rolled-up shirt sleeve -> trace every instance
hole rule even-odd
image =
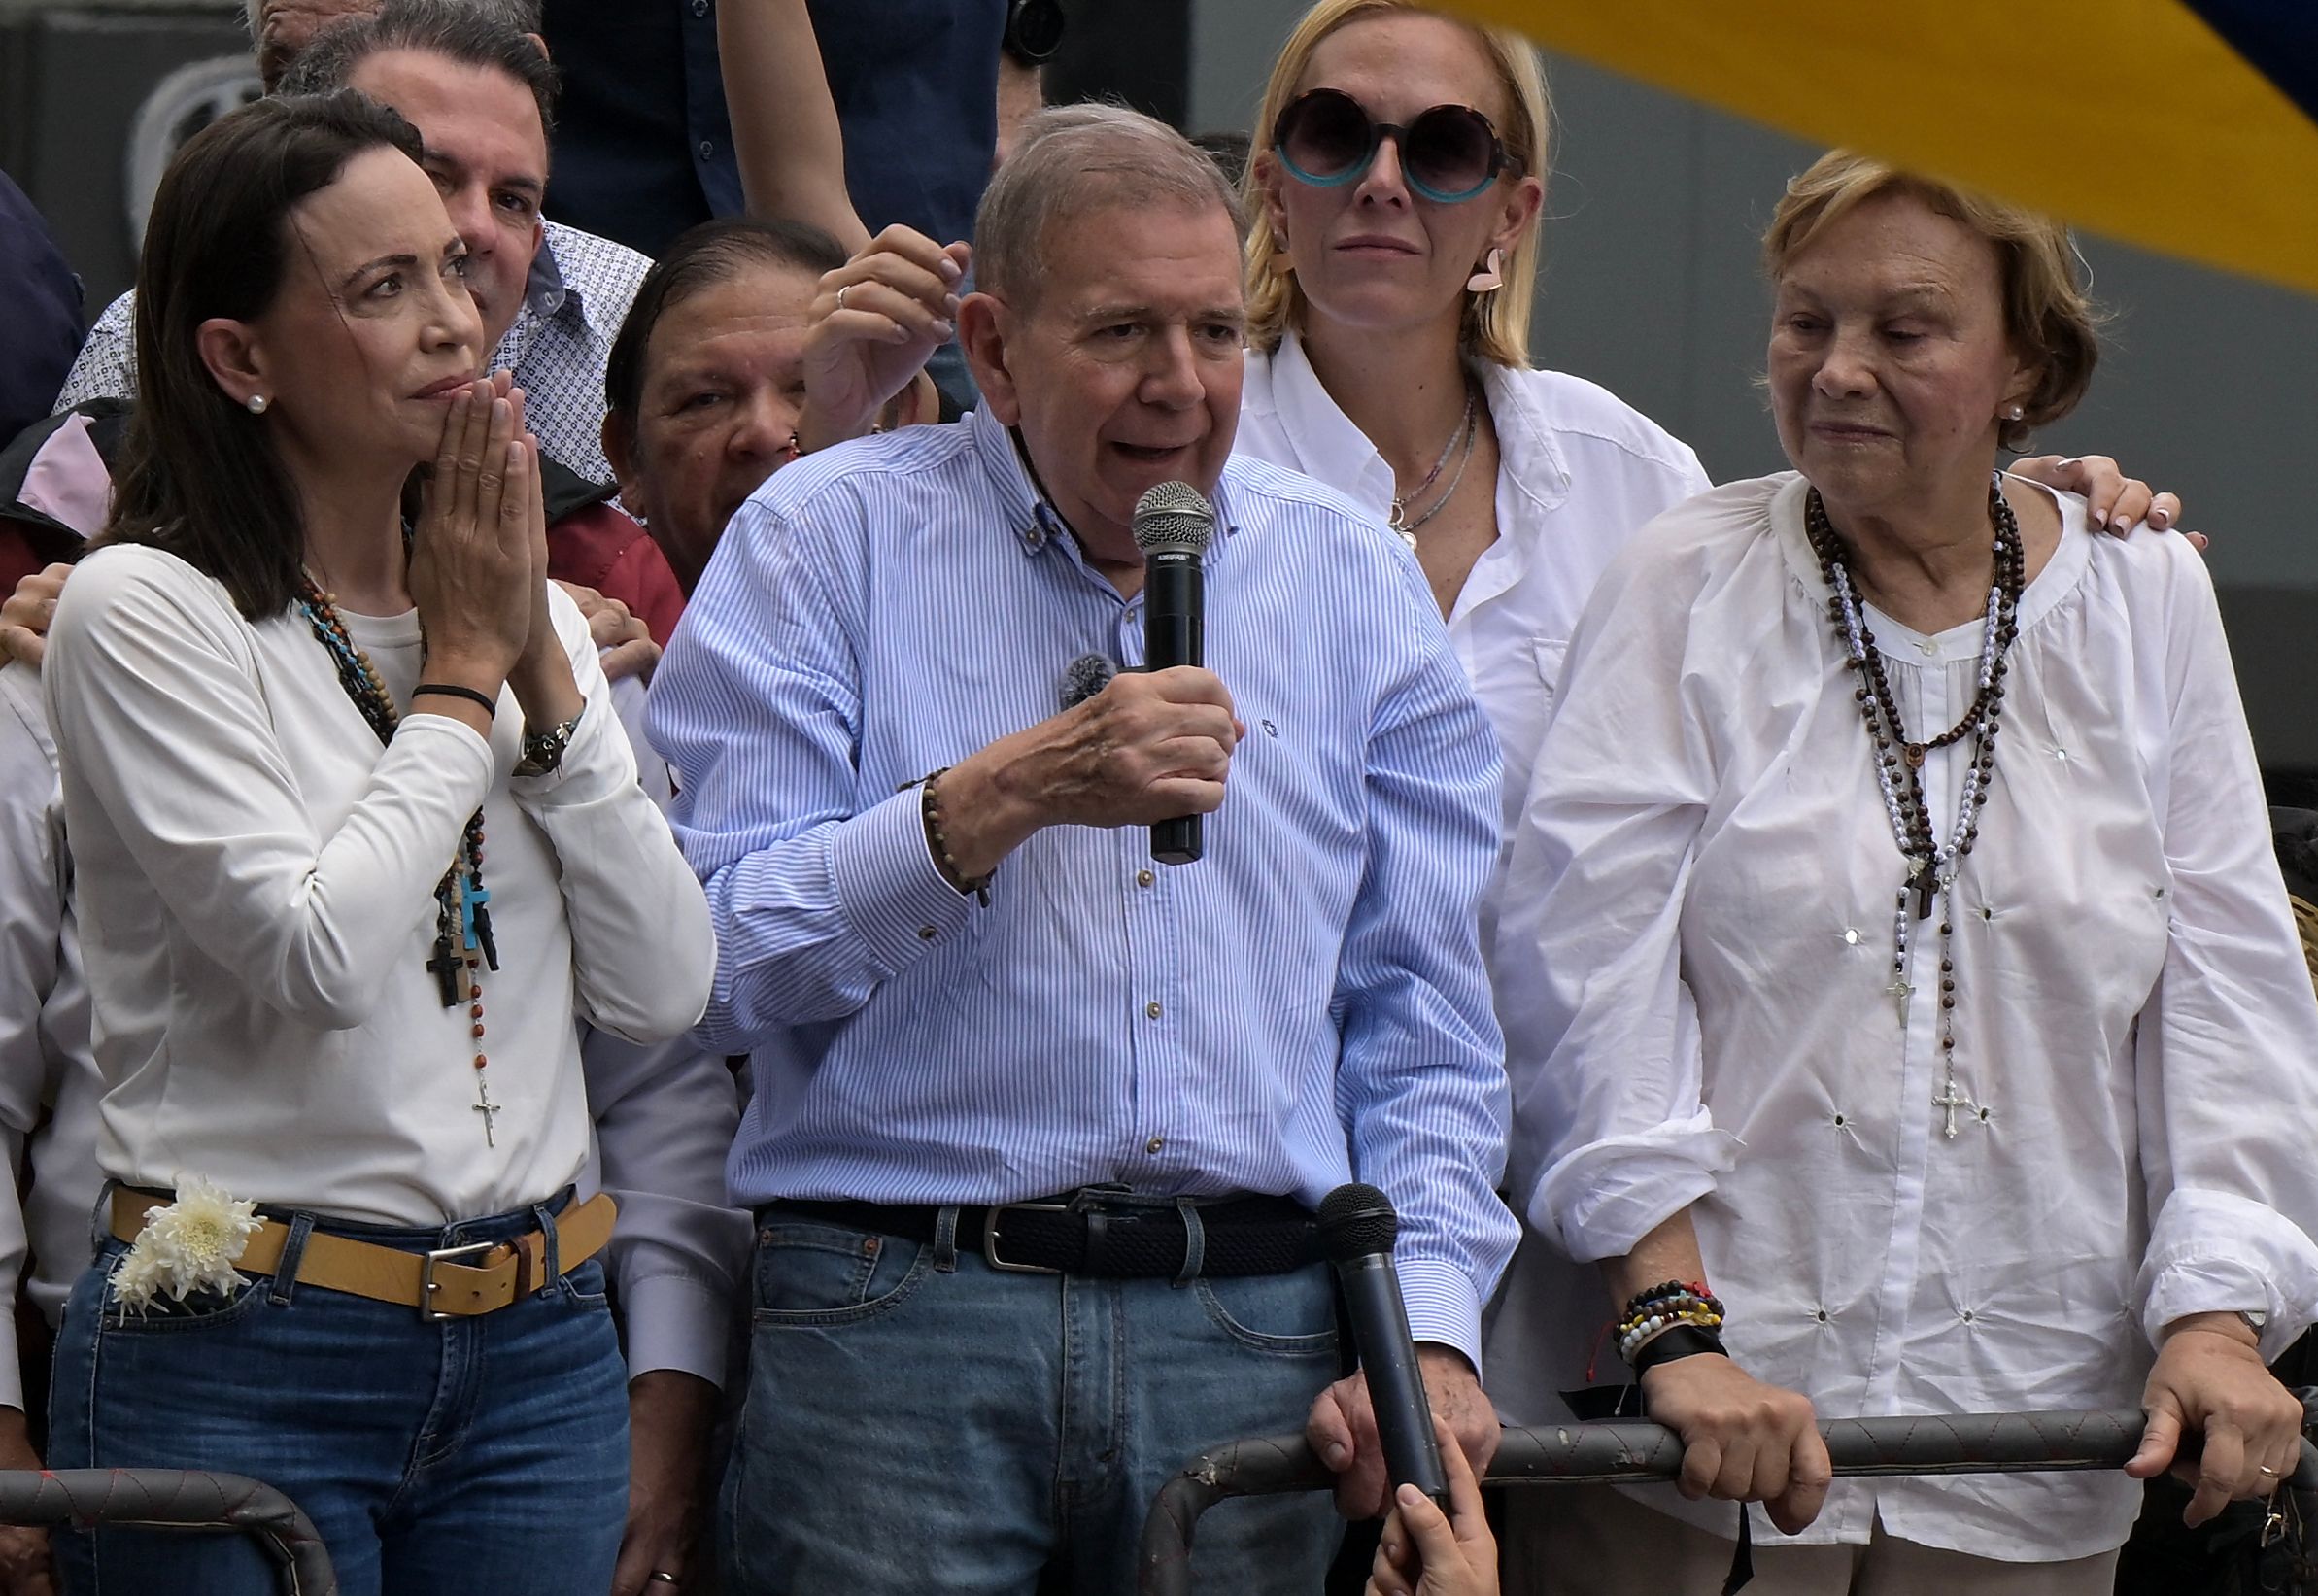
[[[1531,1225],[1578,1261],[1622,1256],[1653,1229],[1711,1191],[1732,1149],[1704,1105],[1694,1012],[1681,974],[1680,919],[1692,858],[1714,784],[1708,740],[1685,690],[1687,607],[1658,593],[1641,593],[1649,571],[1630,554],[1607,572],[1575,634],[1509,860],[1493,969],[1514,1098],[1512,1197]]]
[[[2144,1326],[2154,1341],[2166,1325],[2190,1313],[2242,1309],[2264,1311],[2263,1355],[2274,1360],[2318,1315],[2318,1160],[2301,1129],[2318,1122],[2318,1006],[2276,863],[2263,790],[2209,578],[2196,555],[2184,551],[2174,565],[2165,668],[2172,738],[2163,819],[2170,905],[2166,953],[2155,995],[2137,1029],[2135,1059],[2142,1165],[2152,1227],[2137,1284]]]
[[[638,785],[634,758],[584,618],[564,594],[551,587],[551,606],[586,705],[558,769],[543,776],[511,778],[510,793],[548,836],[556,852],[560,886],[572,939],[576,990],[585,1018],[635,1042],[655,1042],[683,1033],[700,1017],[714,965],[713,937],[700,888],[680,855],[661,811]]]
[[[848,561],[834,536],[786,526],[776,514],[754,500],[738,510],[656,676],[646,720],[654,744],[676,771],[678,791],[671,820],[685,854],[706,889],[717,944],[715,980],[698,1037],[714,1050],[745,1052],[790,1025],[841,1018],[858,1011],[879,985],[968,921],[972,900],[942,878],[927,847],[916,788],[859,802],[860,680],[855,642],[863,605]]]

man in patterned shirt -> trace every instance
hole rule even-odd
[[[426,162],[469,251],[468,286],[496,350],[491,364],[511,370],[527,395],[526,418],[548,457],[589,481],[607,485],[613,478],[600,447],[604,361],[650,261],[625,246],[541,219],[557,77],[535,41],[493,8],[456,0],[390,0],[373,15],[330,28],[295,59],[278,86],[285,92],[313,92],[350,85],[392,107],[414,124],[426,145]],[[134,397],[133,292],[117,299],[94,326],[56,402],[59,410],[101,396]]]

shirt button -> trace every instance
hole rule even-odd
[[[1938,652],[1936,643],[1928,640],[1919,642],[1917,646],[1921,654],[1926,657],[1931,657]]]
[[[1145,1008],[1146,1017],[1155,1020],[1161,1017],[1162,1011],[1162,1006],[1156,1000],[1146,1003]]]
[[[699,155],[701,160],[706,161],[713,159],[715,151],[713,141],[703,140],[699,144]]]
[[[918,934],[923,940],[931,941],[937,938],[937,931],[934,926],[928,925],[919,927]]]
[[[1150,888],[1156,880],[1154,872],[1146,868],[1138,871],[1136,878],[1136,884],[1141,888]]]
[[[1165,1144],[1164,1138],[1155,1136],[1148,1139],[1145,1145],[1146,1153],[1154,1155],[1160,1152]]]
[[[710,10],[709,0],[692,0],[691,13],[696,17],[705,17]]]

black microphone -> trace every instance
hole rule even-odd
[[[1158,484],[1141,495],[1133,515],[1132,535],[1147,560],[1144,586],[1146,668],[1152,671],[1204,664],[1202,556],[1214,536],[1214,510],[1197,490],[1180,481]],[[1203,853],[1203,818],[1196,814],[1159,822],[1150,827],[1152,858],[1176,866],[1200,860]]]
[[[1411,1482],[1446,1511],[1449,1499],[1429,1405],[1391,1253],[1397,1234],[1397,1214],[1385,1194],[1372,1185],[1349,1182],[1331,1191],[1318,1207],[1317,1228],[1322,1249],[1337,1271],[1373,1408],[1390,1488]]]

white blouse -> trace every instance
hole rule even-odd
[[[1990,800],[1954,894],[1957,1086],[1969,1100],[1943,1134],[1937,919],[1912,933],[1906,1020],[1892,991],[1893,900],[1903,877],[1822,574],[1801,526],[1805,483],[1791,474],[1721,488],[1656,521],[1612,567],[1581,624],[1513,852],[1497,954],[1516,1102],[1511,1190],[1531,1225],[1578,1260],[1617,1256],[1687,1205],[1740,1365],[1839,1415],[2135,1407],[2160,1328],[2197,1310],[2266,1309],[2265,1355],[2275,1357],[2318,1313],[2318,1011],[2271,851],[2263,794],[2207,572],[2181,539],[2096,537],[2070,497],[2058,551],[2022,598]],[[1865,1542],[1873,1523],[1920,1544],[2029,1562],[2088,1555],[2121,1544],[2141,1501],[2136,1482],[2107,1474],[1839,1481],[1805,1542]],[[1580,1383],[1608,1305],[1597,1277],[1530,1247],[1493,1323],[1489,1364],[1501,1409],[1528,1423],[1561,1416],[1556,1391]],[[1974,693],[1980,622],[1926,637],[1871,613],[1892,692],[1917,734],[1954,724]],[[1933,753],[1921,773],[1943,836],[1967,750]],[[1728,1507],[1698,1521],[1730,1532]]]
[[[1710,486],[1691,449],[1590,381],[1563,374],[1484,364],[1477,368],[1499,441],[1500,464],[1494,500],[1499,538],[1475,561],[1449,621],[1450,640],[1504,747],[1508,830],[1528,788],[1537,743],[1553,697],[1569,634],[1597,580],[1633,533],[1653,518]],[[1315,477],[1385,522],[1396,486],[1390,465],[1321,386],[1297,336],[1291,331],[1272,355],[1248,352],[1236,451]]]
[[[221,585],[152,548],[116,546],[88,556],[60,599],[43,677],[59,755],[103,1098],[98,1161],[111,1176],[156,1188],[201,1173],[238,1195],[360,1221],[429,1226],[539,1202],[575,1178],[587,1154],[589,1116],[573,1015],[640,1042],[675,1036],[702,1012],[714,962],[702,892],[637,780],[585,621],[560,592],[551,603],[587,707],[560,769],[542,778],[510,778],[524,728],[512,695],[503,693],[491,741],[442,714],[411,713],[383,752],[302,617],[244,621]],[[491,1116],[481,1111],[465,1005],[445,1008],[426,964],[434,934],[434,889],[478,803],[486,820],[484,877],[501,968],[484,978]],[[406,704],[424,655],[416,612],[392,618],[341,617],[397,702]]]

